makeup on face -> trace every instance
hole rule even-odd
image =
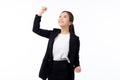
[[[58,24],[61,26],[69,26],[70,24],[69,16],[67,12],[62,12],[64,13],[61,13],[58,20]]]

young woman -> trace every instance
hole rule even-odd
[[[74,17],[72,13],[68,11],[63,11],[60,15],[58,21],[58,23],[61,28],[61,29],[54,28],[53,30],[49,30],[41,29],[40,27],[40,23],[42,15],[47,9],[46,7],[42,7],[40,11],[35,17],[33,27],[33,32],[34,32],[41,36],[48,38],[49,40],[45,56],[44,56],[43,60],[39,74],[39,77],[45,80],[48,78],[48,80],[74,80],[74,71],[79,73],[81,70],[79,59],[79,54],[80,42],[79,37],[75,35],[73,23]]]

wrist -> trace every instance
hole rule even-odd
[[[36,15],[41,16],[42,16],[42,13],[39,13]]]

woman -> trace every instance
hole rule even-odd
[[[40,27],[40,23],[42,15],[47,9],[46,7],[42,7],[40,11],[35,17],[33,27],[33,32],[34,32],[41,36],[48,38],[49,40],[45,56],[44,56],[43,60],[39,74],[39,77],[45,80],[48,78],[48,80],[74,80],[74,71],[78,73],[81,72],[81,69],[79,61],[79,52],[80,42],[79,37],[75,35],[73,23],[74,17],[72,13],[68,11],[63,11],[60,15],[58,21],[58,23],[61,28],[62,29],[58,29],[54,28],[53,30],[49,30],[41,29]]]

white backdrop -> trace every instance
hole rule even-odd
[[[82,70],[82,72],[80,73],[75,73],[75,80],[120,80],[120,61],[120,28],[119,30],[120,24],[120,4],[119,0],[5,0],[1,0],[0,3],[0,80],[41,80],[38,76],[39,71],[42,60],[43,57],[46,50],[48,39],[39,36],[32,32],[33,22],[35,16],[39,11],[41,7],[41,6],[45,6],[48,8],[47,12],[43,15],[41,24],[41,28],[48,29],[59,28],[57,21],[59,14],[64,10],[68,10],[70,11],[74,14],[75,20],[74,22],[76,33],[80,38],[80,62]]]

